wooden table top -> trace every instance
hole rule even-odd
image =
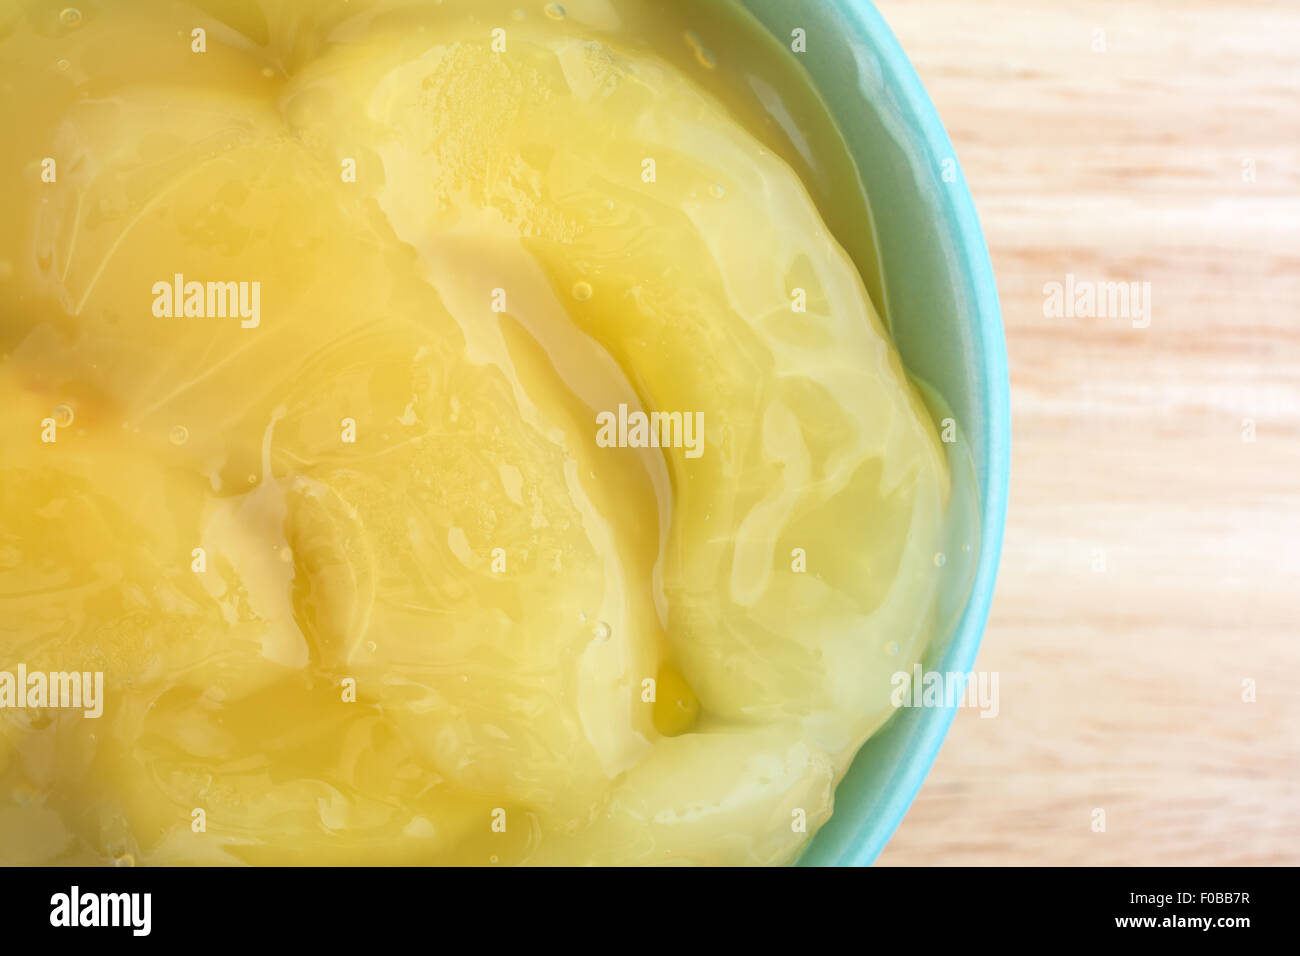
[[[1000,673],[1000,716],[960,712],[935,766],[880,864],[1300,864],[1300,4],[1259,0],[1139,0],[1121,5],[1071,0],[878,0],[944,118],[981,216],[1000,290],[1010,357],[1014,444],[1009,518],[998,586],[977,668]],[[1044,287],[1072,275],[1079,281],[1150,282],[1151,322],[1145,329],[1126,319],[1046,317]],[[1105,810],[1106,832],[1093,832],[1094,810]],[[1244,681],[1253,681],[1255,702],[1243,701]]]

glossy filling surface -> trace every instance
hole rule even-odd
[[[0,253],[0,671],[102,673],[102,715],[27,697],[0,710],[0,861],[15,863],[788,863],[831,811],[834,786],[863,742],[891,715],[891,674],[909,670],[942,627],[941,595],[962,585],[952,528],[968,523],[970,490],[954,486],[938,427],[905,372],[860,277],[789,160],[701,77],[729,63],[672,27],[648,36],[631,26],[645,5],[611,2],[568,5],[212,2],[189,9],[143,3],[92,16],[4,3],[0,89],[11,120],[0,201],[10,223]],[[690,47],[699,70],[657,49]]]

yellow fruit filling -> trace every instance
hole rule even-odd
[[[792,162],[714,84],[729,55],[703,48],[638,0],[555,4],[247,1],[105,5],[62,18],[60,5],[0,3],[0,93],[9,127],[0,150],[0,449],[0,672],[103,674],[102,713],[18,700],[0,710],[0,863],[788,863],[831,812],[833,788],[862,743],[890,716],[890,676],[916,662],[941,625],[940,595],[961,583],[960,561],[936,562],[972,492],[954,484],[935,423],[905,373],[855,264],[832,234]]]

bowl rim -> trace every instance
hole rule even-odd
[[[848,0],[839,5],[849,43],[866,42],[877,56],[884,84],[895,94],[913,141],[923,155],[956,162],[957,181],[936,194],[939,223],[954,239],[957,258],[970,284],[968,317],[977,347],[975,381],[987,423],[986,441],[976,452],[977,473],[983,471],[980,550],[969,598],[943,657],[944,671],[972,672],[990,610],[1002,548],[1010,484],[1011,432],[1009,371],[1001,309],[990,256],[971,194],[951,141],[935,107],[906,53],[875,5],[867,0]],[[879,800],[852,813],[851,842],[827,854],[833,865],[866,866],[875,861],[902,822],[937,757],[956,713],[956,707],[923,708],[911,743],[891,773]]]

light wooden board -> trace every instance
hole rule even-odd
[[[1300,864],[1300,5],[1294,2],[883,0],[878,4],[916,66],[952,137],[984,226],[1001,295],[1011,368],[1014,441],[1010,511],[997,593],[977,668],[1000,673],[1001,714],[993,720],[962,711],[922,791],[880,864]],[[1076,279],[1150,282],[1152,322],[1143,330],[1124,319],[1044,317],[1044,285]],[[1092,832],[1095,808],[1106,810],[1106,832]],[[1256,681],[1256,702],[1242,702],[1242,683]],[[1254,420],[1255,442],[1242,441],[1246,419]]]

